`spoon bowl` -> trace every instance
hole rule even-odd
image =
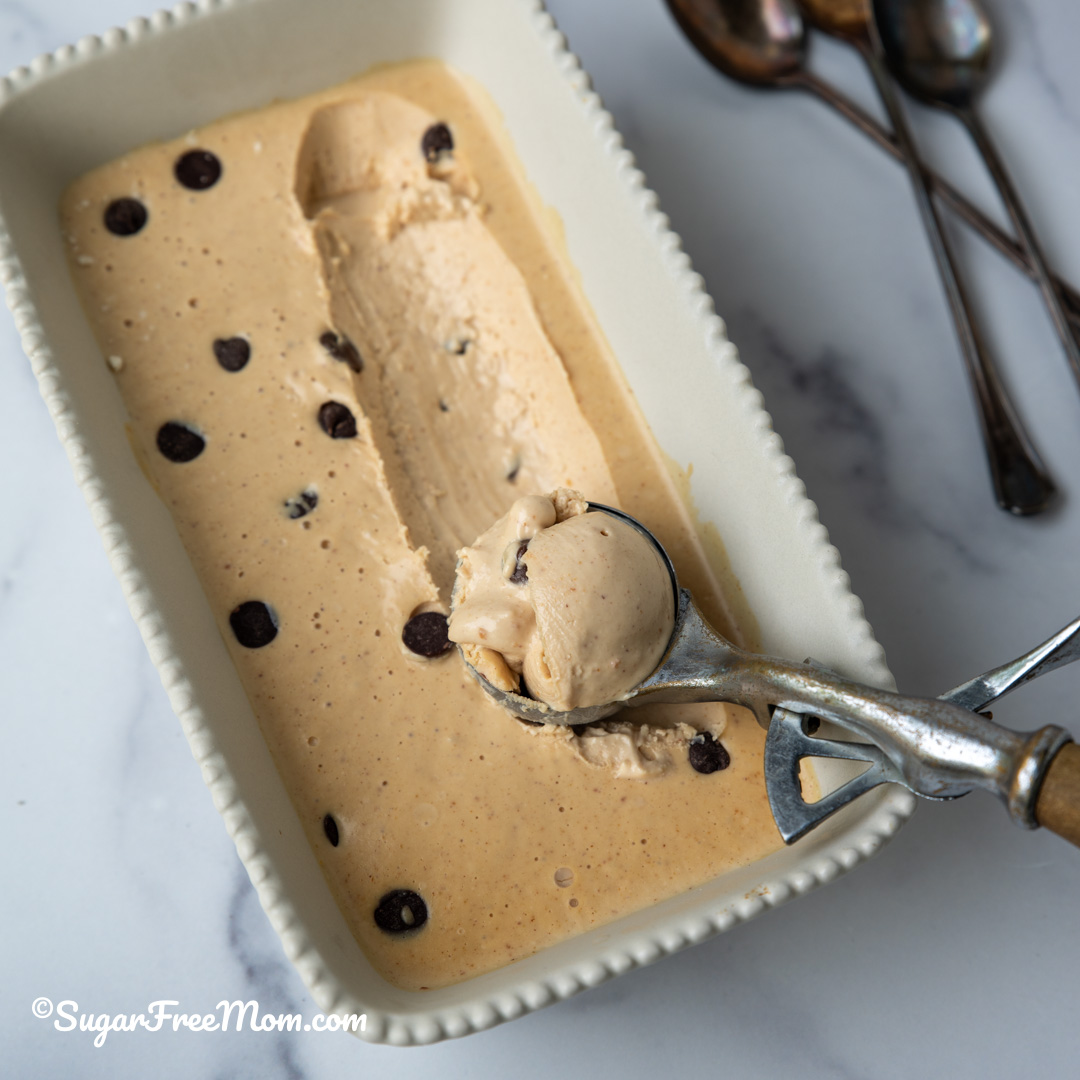
[[[871,21],[870,0],[800,0],[800,7],[812,25],[831,35],[854,40],[866,35]]]
[[[804,68],[807,46],[805,26],[794,0],[726,0],[722,4],[712,0],[667,0],[668,7],[679,26],[699,52],[725,75],[739,81],[761,86],[780,86],[798,77]]]
[[[990,74],[992,27],[984,11],[971,0],[875,0],[873,10],[880,41],[894,74],[908,92],[925,103],[963,107],[968,105],[984,86]]]

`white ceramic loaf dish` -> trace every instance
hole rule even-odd
[[[0,83],[0,278],[43,394],[132,611],[214,799],[282,944],[320,1007],[329,1012],[367,1014],[366,1040],[396,1044],[426,1043],[490,1027],[711,936],[838,876],[876,852],[912,812],[915,800],[901,788],[878,788],[796,845],[677,897],[456,986],[419,994],[398,990],[375,973],[345,926],[299,825],[168,513],[140,473],[124,435],[124,408],[79,306],[67,269],[56,210],[64,186],[84,172],[148,141],[171,138],[222,115],[331,86],[378,63],[437,56],[481,82],[501,110],[517,152],[542,199],[557,211],[588,298],[663,449],[682,467],[693,465],[692,495],[701,519],[715,524],[759,626],[764,650],[797,659],[810,656],[850,676],[888,687],[892,679],[838,558],[709,299],[575,58],[537,0],[214,0],[175,8],[37,59]]]

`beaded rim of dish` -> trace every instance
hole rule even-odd
[[[122,522],[116,519],[96,473],[95,463],[73,420],[68,397],[6,225],[0,214],[0,280],[39,387],[128,604],[211,793],[264,908],[288,955],[321,1010],[342,1015],[366,1013],[367,1029],[356,1033],[366,1041],[396,1045],[427,1044],[483,1030],[537,1009],[704,940],[831,881],[876,854],[914,812],[916,800],[909,792],[891,785],[876,793],[876,805],[859,827],[823,844],[806,867],[766,877],[740,899],[727,905],[661,918],[653,928],[627,936],[595,958],[561,965],[544,977],[521,982],[514,991],[483,995],[470,1002],[416,1012],[374,1009],[347,991],[314,946],[290,899],[281,875],[262,845],[255,823],[218,748],[158,610]],[[817,558],[817,570],[845,611],[861,657],[874,682],[893,684],[883,654],[826,531],[755,387],[688,256],[582,67],[540,0],[518,0],[548,55],[572,90],[597,140],[656,241],[665,269],[691,302],[693,316],[717,365],[727,372],[742,408],[752,419],[782,491]],[[250,4],[250,0],[202,0],[163,10],[41,56],[0,79],[0,108],[26,89],[68,67],[138,43],[191,20]]]

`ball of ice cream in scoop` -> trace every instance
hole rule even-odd
[[[550,495],[523,497],[471,546],[461,549],[448,632],[475,670],[499,690],[523,692],[559,711],[608,703],[622,698],[657,668],[671,637],[676,612],[669,570],[653,543],[631,525],[603,511],[588,512],[588,502],[577,492],[561,488]]]

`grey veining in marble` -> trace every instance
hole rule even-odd
[[[0,456],[5,463],[0,551],[0,650],[5,670],[4,751],[0,756],[0,828],[5,839],[0,1039],[5,1073],[15,1076],[205,1077],[703,1076],[845,1078],[1072,1076],[1080,1059],[1080,1029],[1076,1023],[1080,854],[1049,834],[1020,832],[992,800],[979,796],[925,807],[881,857],[852,875],[717,939],[556,1006],[464,1041],[406,1051],[365,1045],[343,1034],[113,1034],[99,1051],[80,1033],[59,1034],[30,1014],[35,996],[77,999],[87,1012],[133,1012],[165,997],[194,1012],[254,996],[266,1011],[316,1013],[250,888],[138,637],[39,396],[8,315],[0,316]],[[933,694],[1022,652],[1080,612],[1080,399],[1033,286],[961,230],[952,229],[994,351],[1066,498],[1045,520],[1012,521],[993,506],[960,357],[903,172],[808,96],[755,91],[723,81],[680,37],[660,0],[548,0],[724,315],[906,692]],[[1080,9],[1073,0],[997,0],[1003,59],[984,110],[1058,270],[1080,284],[1080,64]],[[0,70],[144,12],[134,0],[0,0]],[[1000,220],[1002,215],[963,133],[948,119],[906,104],[925,156]],[[1009,698],[994,713],[1017,728],[1060,722],[1080,736],[1080,671],[1063,670]],[[867,79],[856,59],[835,44],[814,40],[814,66],[876,111]]]

